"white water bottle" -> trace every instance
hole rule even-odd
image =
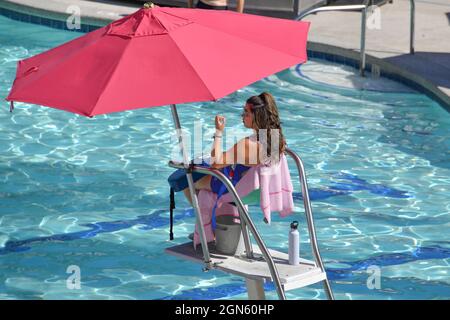
[[[298,221],[293,221],[290,226],[291,228],[289,234],[289,245],[288,249],[289,263],[291,265],[298,265],[299,263],[299,233],[297,229],[298,227]]]

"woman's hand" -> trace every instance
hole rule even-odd
[[[215,120],[215,127],[217,131],[223,131],[225,127],[225,123],[226,121],[225,117],[220,115],[216,115]]]

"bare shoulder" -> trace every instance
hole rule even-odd
[[[244,144],[247,147],[252,146],[256,146],[258,145],[258,141],[252,136],[247,136],[239,141],[238,144],[240,145]]]

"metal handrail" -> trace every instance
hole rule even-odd
[[[302,193],[306,219],[307,221],[308,229],[311,241],[311,245],[313,250],[313,254],[317,265],[321,268],[322,272],[326,272],[322,261],[318,246],[314,223],[313,219],[311,203],[310,203],[308,187],[307,182],[306,175],[303,162],[299,156],[295,152],[288,148],[285,148],[285,153],[291,156],[294,160],[297,165]],[[334,298],[328,279],[324,280],[324,287],[327,295],[330,300],[334,300]]]
[[[368,4],[370,0],[364,0],[362,5],[365,7],[361,10],[361,25],[360,38],[361,36],[360,45],[360,74],[363,78],[365,73],[366,59],[366,53],[365,55],[366,47],[366,36],[367,14],[367,10]]]
[[[313,13],[329,11],[342,11],[361,10],[362,15],[361,18],[360,58],[360,72],[361,76],[364,76],[366,61],[365,47],[366,37],[367,11],[368,4],[370,0],[364,0],[362,5],[358,5],[336,6],[325,6],[317,8],[312,9],[305,12],[296,17],[295,20],[300,21],[305,17]],[[410,54],[415,54],[415,47],[414,49],[415,41],[415,0],[410,0],[410,51],[409,49]]]
[[[203,253],[204,257],[205,271],[209,270],[211,267],[211,260],[204,228],[202,218],[200,211],[194,183],[192,175],[192,172],[189,171],[189,164],[187,152],[181,129],[181,125],[177,111],[176,105],[172,103],[171,110],[172,116],[175,126],[177,133],[179,144],[183,158],[182,166],[186,171],[186,177],[188,182],[189,190],[192,199],[192,203],[194,210],[196,214],[196,222],[199,226],[199,235]]]
[[[270,273],[275,284],[276,290],[279,297],[282,301],[286,299],[277,268],[267,248],[259,234],[246,209],[243,203],[235,189],[232,183],[223,173],[216,169],[212,168],[207,168],[193,165],[188,169],[193,172],[197,172],[213,176],[220,180],[224,184],[231,195],[239,211],[241,221],[243,220],[249,228],[253,235],[269,267]],[[176,168],[185,168],[184,164],[179,162],[169,161],[169,166]],[[247,252],[251,257],[252,253],[251,248],[247,247],[248,243],[245,243]]]
[[[414,45],[415,27],[415,2],[414,0],[410,0],[410,54],[414,54],[415,52]]]
[[[350,11],[363,9],[366,6],[362,5],[347,5],[345,6],[325,6],[312,9],[305,12],[304,12],[295,18],[295,20],[299,21],[303,19],[305,17],[311,14],[319,12],[334,11]]]
[[[361,76],[364,76],[365,64],[365,43],[366,19],[367,8],[369,0],[364,0],[363,4],[359,5],[334,6],[325,6],[317,8],[312,9],[305,12],[296,17],[295,20],[300,21],[305,17],[311,14],[319,12],[334,11],[344,11],[361,10],[362,14],[361,19],[361,30],[360,53],[360,72]]]
[[[294,0],[293,5],[293,13],[297,15],[298,15],[300,6],[300,0]]]

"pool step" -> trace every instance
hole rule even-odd
[[[254,259],[248,260],[245,255],[241,256],[232,256],[219,253],[215,248],[215,243],[208,243],[212,263],[215,269],[254,280],[273,281],[267,263],[263,258],[259,248],[254,247]],[[307,286],[322,281],[326,279],[326,273],[321,271],[312,260],[300,259],[300,264],[297,266],[289,265],[288,260],[288,254],[274,250],[268,249],[274,261],[279,274],[282,285],[285,291],[291,290]],[[182,244],[165,249],[166,253],[176,256],[180,258],[203,264],[203,256],[201,246],[197,246],[197,250],[194,250],[192,242]]]

